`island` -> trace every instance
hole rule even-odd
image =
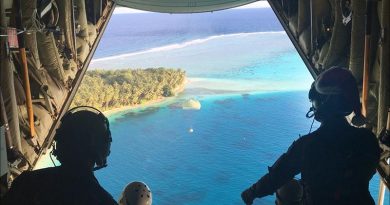
[[[72,107],[84,105],[92,106],[102,111],[119,110],[117,109],[135,107],[140,105],[149,104],[162,101],[164,98],[174,96],[183,91],[185,86],[186,78],[185,71],[180,69],[162,68],[149,68],[147,69],[134,69],[112,70],[92,70],[87,72],[77,93],[72,103]]]

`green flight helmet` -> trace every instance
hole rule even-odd
[[[152,203],[152,194],[150,189],[145,183],[136,181],[131,183],[126,186],[119,200],[119,204],[122,205],[151,205]]]

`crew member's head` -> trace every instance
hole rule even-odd
[[[84,106],[76,107],[68,111],[61,120],[61,123],[55,134],[55,146],[53,150],[53,155],[55,155],[62,165],[68,165],[86,167],[95,170],[107,166],[107,158],[110,152],[110,146],[112,141],[108,119],[98,110],[92,107]]]
[[[356,125],[360,125],[364,123],[362,119],[359,93],[356,81],[352,73],[347,69],[339,67],[333,67],[321,73],[313,83],[309,92],[309,98],[312,103],[312,107],[311,110],[314,111],[314,116],[316,120],[322,122],[325,120],[337,117],[344,117],[354,112],[355,116],[351,123]]]
[[[151,205],[152,203],[152,194],[149,188],[145,183],[141,182],[132,182],[126,186],[119,200],[119,205]]]

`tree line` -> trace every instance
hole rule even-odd
[[[155,100],[164,97],[174,96],[184,87],[185,79],[185,71],[179,69],[157,68],[150,68],[146,69],[137,69],[115,70],[97,70],[87,71],[82,83],[72,103],[72,106],[86,105],[95,107],[103,111],[124,106],[137,105],[151,100]]]

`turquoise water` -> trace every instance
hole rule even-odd
[[[142,110],[133,111],[111,117],[114,140],[112,147],[113,152],[110,157],[110,166],[99,173],[101,183],[111,191],[117,197],[128,181],[140,180],[144,181],[152,188],[155,204],[240,204],[240,193],[267,170],[267,166],[271,165],[278,157],[300,134],[306,134],[309,130],[311,120],[306,119],[303,114],[307,110],[308,102],[301,104],[299,99],[306,98],[306,92],[280,92],[259,94],[214,96],[200,98],[202,108],[198,110],[183,110],[173,105],[169,106],[153,107]],[[273,196],[261,200],[259,204],[270,204],[273,200]],[[191,127],[193,132],[188,132]]]
[[[254,182],[267,171],[267,166],[271,166],[281,153],[285,152],[291,143],[301,135],[308,134],[311,121],[303,116],[310,103],[301,101],[307,96],[305,91],[295,91],[293,92],[283,92],[261,93],[199,97],[202,106],[201,110],[184,110],[170,103],[161,106],[135,110],[116,115],[110,117],[114,139],[108,167],[96,173],[100,182],[114,197],[118,198],[123,188],[128,182],[139,180],[146,182],[152,189],[155,204],[242,204],[240,197],[241,191]],[[271,196],[256,200],[256,204],[272,204],[275,196]],[[377,197],[378,176],[371,183],[372,196]],[[193,132],[188,131],[193,128]]]
[[[135,30],[130,30],[126,33],[122,27],[110,26],[102,41],[104,46],[98,48],[98,55],[92,62],[90,67],[106,69],[162,67],[182,68],[186,71],[189,81],[184,92],[166,103],[156,106],[126,111],[110,116],[113,140],[108,167],[96,172],[99,182],[117,199],[125,185],[132,181],[145,181],[150,187],[153,194],[153,204],[161,205],[170,204],[242,204],[239,193],[259,179],[282,153],[286,151],[290,144],[301,135],[308,134],[312,121],[304,117],[310,105],[307,95],[312,79],[305,66],[287,37],[268,10],[259,16],[252,10],[216,12],[212,14],[172,15],[142,14],[147,16],[114,16],[114,20],[119,18],[123,21],[134,18],[140,21],[145,18],[145,22],[171,22],[172,26],[164,30],[160,24],[147,24],[140,33]],[[201,104],[201,110],[182,110],[180,103],[191,98],[199,100]],[[187,27],[183,26],[176,30],[174,24],[174,22],[199,22],[196,27],[201,29],[194,34],[194,25]],[[257,200],[255,204],[273,204],[274,195]],[[378,176],[371,181],[371,190],[376,200],[377,194]],[[249,17],[255,21],[266,17],[274,21],[258,21],[261,26],[253,27]],[[110,50],[110,42],[118,42],[119,38],[121,43],[118,48]],[[222,25],[224,21],[226,26],[212,30],[210,25]],[[237,19],[228,25],[223,18]],[[319,126],[315,122],[314,129]],[[118,36],[116,32],[124,34]]]

